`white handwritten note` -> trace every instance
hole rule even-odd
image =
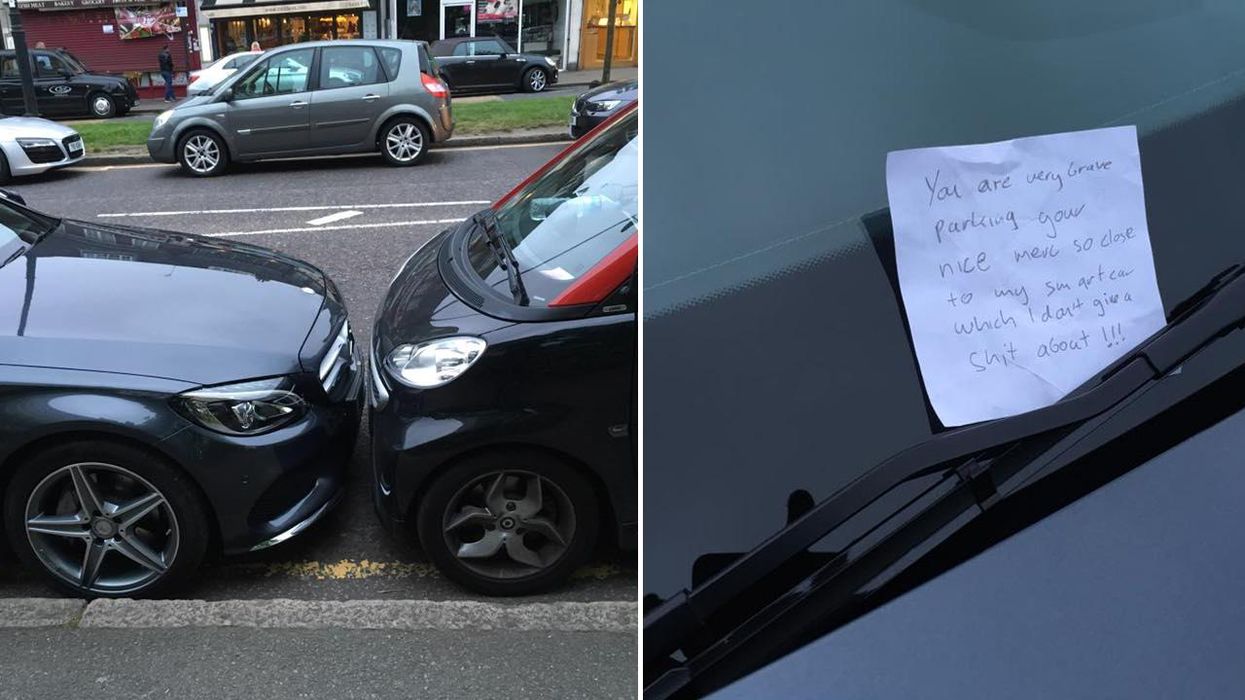
[[[1144,194],[1135,126],[1130,126],[1024,138],[989,144],[914,149],[888,153],[886,174],[900,285],[921,373],[932,405],[944,425],[955,426],[1026,412],[1055,402],[1162,327],[1166,321],[1156,280],[1144,206]]]

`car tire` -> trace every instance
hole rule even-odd
[[[208,551],[210,521],[200,491],[178,467],[161,457],[137,447],[105,440],[89,440],[57,444],[20,462],[6,491],[3,507],[4,527],[13,550],[24,563],[59,590],[76,597],[154,597],[172,589],[198,569]]]
[[[548,85],[548,76],[545,71],[537,67],[529,68],[523,75],[522,80],[522,89],[527,92],[535,93],[544,91]]]
[[[517,596],[546,591],[564,582],[593,552],[599,528],[599,513],[596,495],[585,477],[571,465],[540,451],[517,449],[480,454],[464,459],[434,478],[419,503],[415,526],[423,551],[445,576],[468,589],[490,596]],[[533,499],[533,483],[541,486]]]
[[[0,185],[6,185],[11,181],[12,177],[7,158],[2,150],[0,150]]]
[[[431,137],[428,129],[420,119],[410,116],[399,116],[390,120],[381,128],[377,146],[388,164],[396,166],[414,166],[424,160],[431,144]]]
[[[183,172],[196,177],[211,177],[224,174],[229,162],[229,152],[224,140],[216,133],[207,129],[193,129],[180,138],[177,144],[177,158]]]
[[[88,96],[88,108],[92,116],[96,118],[104,119],[113,117],[117,115],[117,110],[115,101],[109,96],[105,94],[96,92]]]

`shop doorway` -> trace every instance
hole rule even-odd
[[[603,67],[605,55],[606,31],[608,26],[609,0],[585,0],[579,61],[579,68],[585,70]],[[638,21],[639,3],[635,0],[614,0],[616,6],[615,32],[612,63],[614,67],[633,67],[638,65]]]
[[[440,39],[466,36],[475,36],[475,2],[471,0],[441,0],[441,24]]]

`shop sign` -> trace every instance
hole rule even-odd
[[[127,4],[127,0],[17,0],[17,6],[22,9],[73,9],[107,7]]]
[[[477,0],[477,23],[501,22],[515,20],[518,15],[519,0]]]
[[[162,35],[167,36],[181,31],[180,19],[171,4],[152,6],[135,6],[114,8],[119,30],[119,38],[123,40],[145,38]]]

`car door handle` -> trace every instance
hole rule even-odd
[[[473,60],[469,60],[465,62],[467,63],[465,64],[473,64],[477,61]]]
[[[294,101],[289,104],[290,108],[298,109],[303,107],[307,105],[308,103],[304,101]]]
[[[373,94],[368,94],[364,96],[363,95],[362,100],[366,102],[371,102],[379,99],[379,95]]]

